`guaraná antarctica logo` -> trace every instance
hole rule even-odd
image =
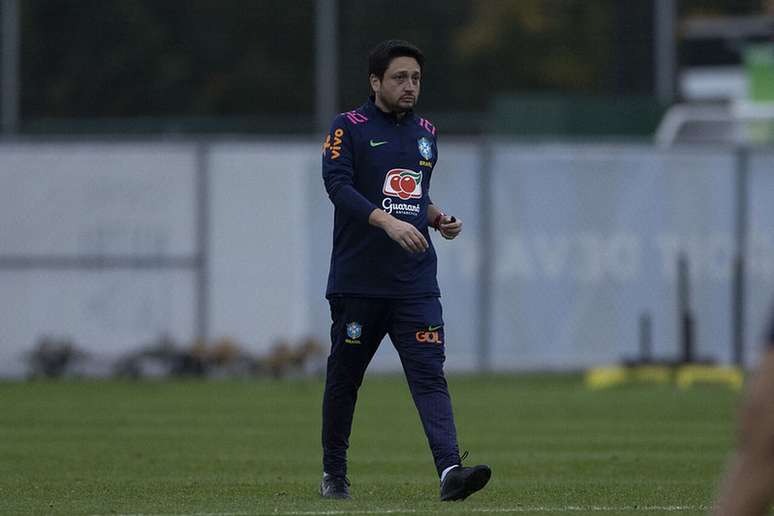
[[[417,199],[421,198],[422,194],[422,172],[416,172],[406,169],[392,169],[386,175],[383,188],[383,193],[388,196],[383,199],[382,206],[385,211],[390,214],[399,214],[413,216],[417,216],[420,211],[420,204],[400,202],[393,202],[392,197],[396,197],[402,200]]]
[[[386,175],[383,189],[383,193],[388,196],[397,197],[404,200],[421,198],[422,194],[422,172],[416,172],[406,169],[392,169]]]

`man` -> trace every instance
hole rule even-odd
[[[323,148],[323,178],[328,195],[335,206],[333,246],[327,292],[332,318],[331,341],[323,403],[322,445],[324,473],[320,488],[323,498],[349,498],[346,455],[357,394],[367,367],[383,337],[388,333],[399,354],[440,478],[441,500],[461,500],[485,486],[492,474],[489,466],[461,467],[451,403],[443,371],[445,337],[436,274],[436,255],[427,229],[431,226],[447,239],[454,239],[461,233],[462,221],[444,214],[429,198],[430,178],[438,156],[434,125],[412,112],[420,93],[424,56],[418,48],[406,41],[390,40],[380,43],[369,55],[369,81],[371,93],[368,102],[356,110],[336,116]]]
[[[739,416],[739,440],[736,452],[729,466],[721,486],[714,512],[716,516],[755,516],[768,514],[769,507],[774,498],[774,317],[772,319],[767,336],[768,344],[759,364],[758,369],[750,381]]]

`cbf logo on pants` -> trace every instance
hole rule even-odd
[[[348,344],[360,344],[360,339],[362,332],[362,327],[360,323],[354,321],[347,324],[346,329],[348,338],[344,340]]]

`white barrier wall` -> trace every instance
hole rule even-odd
[[[324,294],[331,245],[332,207],[322,187],[319,143],[231,142],[196,143],[28,143],[0,144],[0,377],[24,372],[23,354],[43,335],[70,337],[82,348],[111,358],[165,334],[186,343],[202,328],[208,328],[209,338],[234,337],[250,352],[264,353],[279,339],[293,340],[309,335],[328,342],[329,316]],[[500,142],[485,148],[474,141],[441,140],[439,165],[433,175],[431,193],[434,202],[465,221],[463,237],[451,242],[435,237],[447,333],[447,368],[468,371],[478,366],[482,327],[490,336],[490,363],[495,370],[570,369],[614,361],[637,352],[637,320],[644,311],[653,316],[654,353],[673,359],[677,354],[675,259],[682,250],[691,260],[692,302],[697,318],[697,355],[730,359],[731,262],[734,242],[735,158],[732,151],[701,149],[661,152],[647,146],[522,145]],[[756,152],[750,159],[750,250],[746,330],[747,358],[752,363],[774,290],[774,153]],[[387,341],[374,360],[374,369],[398,369],[400,364]],[[492,252],[481,249],[485,213],[492,214]],[[492,272],[492,287],[480,289],[482,264]],[[196,319],[201,293],[206,294],[206,325]],[[482,181],[482,167],[486,165],[490,191]],[[489,312],[482,313],[482,294],[488,300]]]
[[[31,349],[40,336],[67,337],[90,351],[102,355],[115,355],[167,333],[181,339],[191,339],[194,326],[194,276],[190,268],[148,269],[80,268],[84,260],[117,258],[185,261],[195,254],[194,154],[189,145],[55,144],[16,144],[0,146],[0,261],[0,306],[0,376],[17,375],[23,370],[23,353]]]
[[[210,260],[210,336],[215,337],[227,336],[235,339],[253,351],[264,352],[279,339],[297,340],[310,334],[310,304],[320,298],[319,292],[311,292],[306,272],[309,262],[315,258],[309,254],[308,210],[307,183],[319,184],[319,145],[289,144],[219,144],[211,146],[209,154],[210,210],[209,250]]]
[[[638,323],[641,313],[652,315],[654,355],[670,359],[677,358],[678,345],[676,269],[680,251],[686,252],[691,273],[692,301],[697,320],[698,353],[728,359],[731,330],[726,312],[730,304],[730,278],[733,247],[733,205],[729,202],[733,188],[733,156],[718,152],[675,152],[656,156],[650,148],[597,148],[582,149],[548,146],[532,149],[506,147],[496,150],[494,210],[501,221],[494,254],[496,283],[491,320],[498,366],[527,368],[591,366],[615,360],[623,355],[635,357],[638,350]]]

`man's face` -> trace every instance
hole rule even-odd
[[[421,77],[420,66],[414,57],[401,56],[393,59],[381,79],[372,74],[370,78],[370,82],[375,95],[377,105],[391,112],[403,113],[413,108],[419,98]]]

